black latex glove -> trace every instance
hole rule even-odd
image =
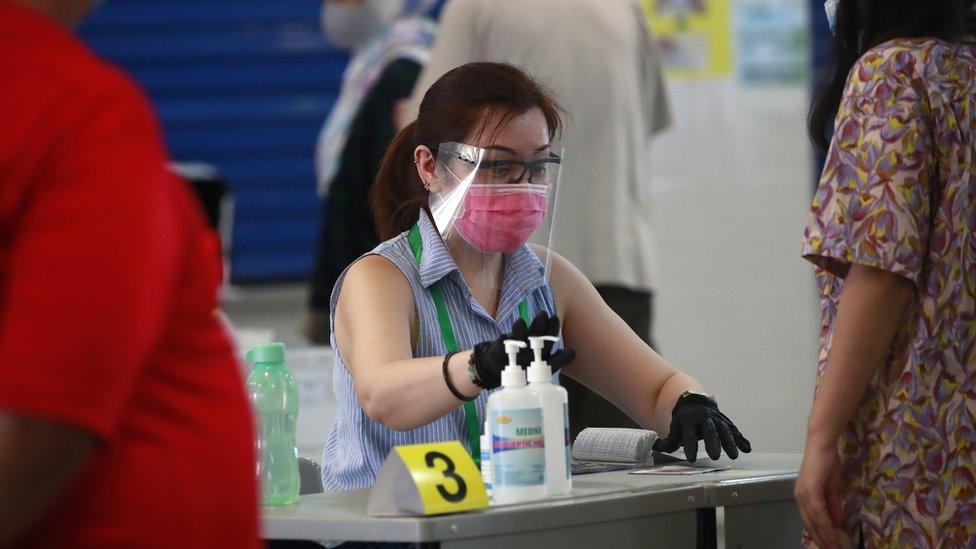
[[[685,393],[679,398],[672,411],[672,420],[667,438],[657,440],[653,446],[653,450],[670,454],[683,445],[686,458],[689,462],[695,462],[698,454],[698,440],[704,439],[706,452],[712,460],[720,459],[722,448],[731,459],[737,459],[740,450],[745,453],[751,452],[751,445],[727,416],[720,412],[716,401],[708,396],[692,393]]]
[[[504,346],[504,340],[519,340],[525,342],[527,347],[520,350],[516,360],[524,369],[534,358],[533,352],[528,346],[528,337],[548,335],[559,336],[560,324],[558,316],[539,312],[529,327],[521,318],[516,321],[511,332],[502,335],[495,340],[482,342],[475,345],[472,358],[474,370],[473,382],[483,389],[493,389],[499,387],[501,382],[501,371],[508,365],[508,358]],[[550,366],[554,372],[569,364],[575,357],[575,350],[564,346],[560,351],[552,352],[553,342],[547,341],[542,352],[542,357]]]

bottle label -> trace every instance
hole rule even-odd
[[[493,410],[491,419],[492,423],[492,481],[494,486],[528,486],[543,485],[545,481],[545,456],[542,411],[539,407],[530,409]]]
[[[566,458],[566,478],[571,478],[571,461],[572,463],[571,451],[570,430],[568,414],[568,403],[563,402],[564,420],[564,438]]]

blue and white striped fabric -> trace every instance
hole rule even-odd
[[[423,255],[419,267],[412,253],[405,233],[383,243],[370,253],[382,256],[396,265],[410,283],[419,322],[419,335],[413,357],[444,356],[446,352],[439,327],[435,305],[428,289],[432,284],[439,283],[450,315],[459,349],[471,349],[476,343],[494,339],[511,330],[513,324],[519,317],[518,304],[526,298],[530,318],[542,310],[556,315],[556,307],[552,289],[543,276],[544,268],[536,255],[526,245],[506,257],[504,279],[496,320],[474,298],[433,224],[425,213],[420,213],[419,224],[423,245]],[[468,449],[464,412],[460,402],[455,410],[430,424],[408,431],[396,431],[371,420],[359,404],[352,377],[341,358],[333,329],[332,340],[334,359],[333,386],[338,412],[323,451],[322,468],[323,485],[327,492],[370,488],[391,448],[398,445],[458,440]],[[475,401],[479,418],[479,425],[483,424],[488,391],[483,391]],[[333,291],[330,304],[333,326],[335,308],[345,272]]]

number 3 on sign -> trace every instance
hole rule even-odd
[[[439,443],[399,446],[395,448],[409,472],[417,488],[423,503],[424,513],[428,515],[456,512],[487,507],[489,502],[480,473],[468,453],[458,441]]]

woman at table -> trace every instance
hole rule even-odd
[[[471,449],[476,447],[488,394],[499,386],[500,371],[507,362],[501,341],[533,335],[563,335],[559,343],[544,350],[549,364],[607,397],[645,427],[667,435],[654,448],[671,453],[681,445],[692,462],[702,438],[709,455],[717,460],[723,448],[732,459],[751,446],[699,383],[667,363],[626,326],[601,299],[591,283],[566,260],[542,247],[525,244],[537,228],[546,224],[560,158],[548,145],[560,126],[560,110],[551,96],[527,75],[509,64],[473,63],[451,70],[430,87],[420,106],[418,118],[399,133],[389,147],[373,187],[372,208],[383,243],[349,267],[335,287],[331,298],[332,342],[335,353],[334,386],[339,412],[323,451],[323,483],[328,491],[371,487],[387,453],[396,445],[459,439]],[[518,362],[528,364],[528,352]]]
[[[810,417],[804,458],[795,492],[811,541],[822,547],[838,547],[844,538],[867,547],[973,547],[976,540],[976,244],[976,44],[972,40],[972,0],[842,0],[828,4],[828,16],[835,32],[833,64],[811,112],[810,127],[815,143],[826,146],[825,130],[832,121],[834,133],[806,232],[803,256],[816,264],[823,311],[818,389]]]

